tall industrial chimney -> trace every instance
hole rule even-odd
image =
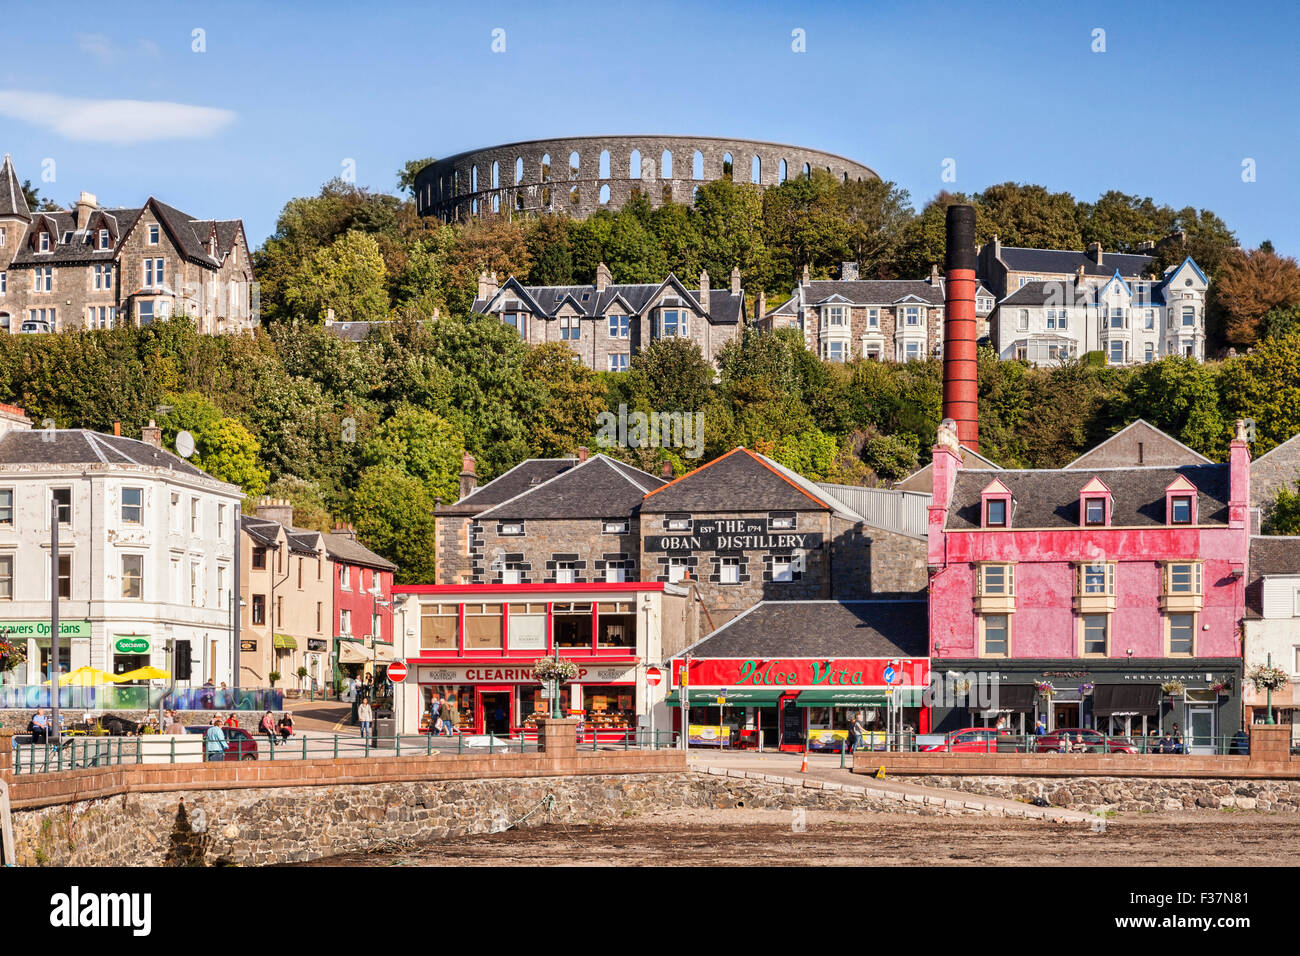
[[[974,207],[967,205],[949,205],[946,212],[946,261],[943,403],[942,416],[956,421],[959,442],[974,451],[979,451],[978,428],[978,399],[975,291],[975,236],[976,214]]]

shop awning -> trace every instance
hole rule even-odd
[[[1093,714],[1098,717],[1121,716],[1153,716],[1158,715],[1161,691],[1159,683],[1147,684],[1097,684],[1093,694]]]
[[[1007,684],[999,682],[994,689],[981,688],[980,695],[977,700],[993,700],[993,706],[979,711],[984,714],[1033,712],[1036,692],[1035,686],[1031,684]]]
[[[883,688],[871,688],[855,690],[846,688],[834,690],[811,690],[801,692],[796,702],[797,707],[832,706],[856,707],[863,706],[883,706],[890,702],[891,698]],[[896,688],[892,696],[897,706],[908,707],[919,707],[922,703],[923,688]]]
[[[341,641],[339,645],[339,662],[353,664],[365,663],[371,660],[371,654],[363,645],[350,641]]]
[[[776,705],[784,691],[776,690],[754,689],[734,690],[729,688],[726,694],[727,706],[749,706]],[[689,702],[693,705],[716,705],[719,689],[710,690],[706,689],[691,689],[689,693]],[[680,706],[679,690],[669,693],[666,703],[671,706]]]
[[[273,635],[273,647],[277,649],[282,649],[297,650],[298,646],[296,639],[290,635],[278,633]]]

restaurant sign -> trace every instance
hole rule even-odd
[[[799,549],[815,549],[821,546],[823,536],[819,533],[800,533],[790,532],[770,533],[766,519],[710,519],[693,521],[691,530],[669,534],[647,536],[645,540],[647,552],[742,551],[775,551]]]
[[[531,662],[507,665],[471,665],[420,666],[415,669],[417,681],[421,683],[539,683],[534,676]],[[578,674],[570,683],[634,683],[637,678],[637,665],[622,665],[612,664],[607,666],[591,665],[578,665]]]
[[[24,621],[20,620],[10,620],[0,621],[0,639],[12,640],[16,639],[41,638],[49,639],[51,631],[49,619]],[[60,637],[91,638],[91,624],[87,621],[61,620],[59,629]]]
[[[864,659],[701,659],[689,660],[689,687],[756,687],[802,689],[826,687],[926,686],[929,680],[929,659],[894,659],[886,658]],[[683,661],[673,660],[672,671],[675,687],[682,684]],[[886,678],[885,671],[892,666],[894,673],[892,682]]]

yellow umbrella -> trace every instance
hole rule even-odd
[[[148,665],[111,678],[118,682],[153,680],[162,680],[169,679],[172,674],[168,671],[162,670],[151,665]]]
[[[84,666],[58,678],[60,686],[76,685],[80,686],[95,685],[106,683],[113,683],[120,679],[113,675],[98,669],[88,666]],[[48,680],[43,683],[48,685]]]

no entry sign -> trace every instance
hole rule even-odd
[[[646,673],[646,681],[649,686],[656,686],[662,682],[664,676],[662,670],[656,667],[648,667]]]
[[[395,661],[388,665],[387,672],[388,680],[395,683],[400,683],[404,681],[407,675],[408,669],[404,661]]]

